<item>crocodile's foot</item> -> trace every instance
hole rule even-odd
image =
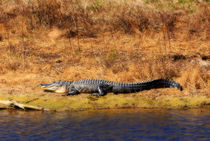
[[[100,96],[104,96],[99,93],[93,93],[90,95],[98,97]]]
[[[79,91],[76,90],[70,91],[63,95],[61,96],[64,96],[75,95],[79,94]]]

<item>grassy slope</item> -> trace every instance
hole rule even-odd
[[[28,96],[24,95],[17,95],[13,96],[9,95],[0,95],[1,100],[14,100],[24,104],[28,104],[30,105],[37,106],[52,110],[61,111],[76,111],[80,110],[101,109],[106,109],[129,108],[153,108],[172,109],[195,108],[201,107],[205,105],[209,105],[210,103],[210,99],[205,97],[206,96],[181,96],[183,97],[177,96],[162,96],[155,98],[145,97],[139,94],[135,95],[134,94],[122,95],[111,95],[111,94],[103,97],[97,98],[92,96],[84,95],[83,94],[79,96],[64,97],[56,96],[42,96],[32,95]]]
[[[0,99],[9,99],[16,100],[21,102],[57,110],[69,110],[107,108],[144,107],[145,108],[172,108],[195,107],[204,105],[210,103],[209,48],[210,44],[209,17],[209,2],[202,1],[199,3],[192,1],[163,1],[159,2],[151,1],[139,1],[137,0],[124,2],[117,0],[111,2],[96,0],[85,3],[82,1],[71,1],[67,4],[63,1],[49,1],[29,3],[19,3],[12,1],[1,1],[0,14],[1,18],[0,27]],[[172,79],[180,83],[184,87],[184,91],[180,92],[175,89],[164,89],[145,91],[136,94],[118,95],[109,94],[101,98],[97,98],[86,95],[71,96],[66,98],[61,97],[59,94],[49,94],[41,91],[37,85],[40,83],[47,83],[56,80],[72,80],[87,79],[89,78],[97,78],[115,81],[133,82],[134,81],[144,81],[157,78],[165,78]]]

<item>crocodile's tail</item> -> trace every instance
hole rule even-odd
[[[157,80],[153,80],[148,82],[142,83],[140,84],[141,90],[146,90],[158,88],[164,88],[175,87],[179,89],[181,91],[183,90],[182,86],[178,83],[177,82],[165,79],[155,79]]]

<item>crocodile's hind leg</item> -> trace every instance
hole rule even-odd
[[[105,85],[101,84],[102,85],[99,85],[97,89],[98,89],[98,93],[92,93],[93,96],[103,96],[107,94],[107,92],[111,87],[109,85]]]
[[[75,90],[73,90],[68,92],[64,95],[61,96],[64,96],[75,95],[79,94],[79,91]]]

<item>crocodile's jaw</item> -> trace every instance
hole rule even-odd
[[[66,93],[67,92],[65,88],[64,87],[60,87],[56,90],[54,91],[57,93]]]
[[[53,83],[51,84],[40,84],[39,86],[43,89],[47,91],[52,91],[53,93],[56,89],[57,91],[57,85],[56,87]]]
[[[54,83],[50,83],[52,84],[40,84],[39,86],[43,89],[47,91],[49,91],[59,93],[65,93],[66,91],[66,89],[62,86],[60,86]]]

